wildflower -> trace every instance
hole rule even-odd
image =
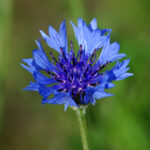
[[[92,20],[88,26],[81,18],[79,18],[77,27],[71,22],[79,47],[77,54],[76,56],[72,40],[70,43],[70,49],[68,52],[68,46],[66,28],[65,21],[63,21],[58,32],[51,26],[49,26],[49,35],[45,34],[42,30],[40,32],[43,38],[49,47],[57,51],[59,54],[58,58],[55,57],[52,52],[48,52],[53,62],[50,62],[43,49],[40,40],[36,42],[39,49],[35,49],[33,52],[33,58],[29,59],[23,59],[23,62],[28,65],[21,64],[23,68],[27,70],[33,75],[35,82],[31,82],[24,90],[38,91],[43,97],[42,104],[48,103],[51,104],[65,104],[65,111],[68,106],[72,106],[76,107],[85,106],[91,103],[91,104],[95,105],[96,99],[99,99],[113,95],[104,91],[115,86],[111,81],[116,81],[121,80],[133,75],[134,74],[126,72],[130,69],[126,66],[129,64],[129,59],[119,62],[118,60],[126,56],[126,54],[119,54],[120,45],[116,42],[110,44],[110,36],[111,30],[107,29],[102,30],[97,27],[97,23],[96,18]],[[109,64],[116,61],[117,61],[116,65],[110,70],[103,71]],[[97,52],[102,49],[99,57],[97,57]],[[50,98],[52,94],[53,98]]]

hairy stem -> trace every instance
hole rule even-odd
[[[85,116],[85,110],[83,109],[77,109],[76,112],[79,125],[80,128],[81,138],[83,146],[83,150],[89,150],[87,138],[87,124]]]

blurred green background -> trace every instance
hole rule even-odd
[[[132,56],[130,64],[131,70],[135,75],[125,80],[116,83],[116,87],[108,91],[116,95],[114,96],[97,101],[95,106],[89,106],[87,112],[90,147],[91,150],[150,150],[150,144],[150,68],[150,4],[149,0],[63,0],[0,0],[0,150],[82,150],[80,135],[75,113],[69,108],[66,113],[63,106],[53,105],[48,105],[42,106],[41,101],[42,97],[38,94],[33,92],[23,92],[21,89],[25,87],[32,80],[32,76],[19,65],[23,58],[32,58],[32,51],[36,46],[34,40],[39,38],[39,28],[47,32],[49,24],[58,30],[60,23],[67,18],[67,27],[69,40],[73,39],[76,43],[69,19],[76,23],[78,17],[82,17],[88,24],[95,16],[97,18],[99,27],[104,28],[112,28],[111,41],[118,41],[121,46],[121,52],[127,53],[128,57]],[[48,47],[45,46],[45,52]]]

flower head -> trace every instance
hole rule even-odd
[[[115,81],[121,80],[133,75],[132,73],[126,73],[129,69],[127,66],[129,62],[129,59],[119,62],[118,60],[126,56],[126,54],[119,54],[120,45],[116,42],[110,44],[110,34],[111,30],[107,29],[102,29],[97,28],[97,23],[96,18],[92,20],[88,26],[81,18],[79,18],[77,27],[71,22],[79,47],[79,49],[76,56],[72,40],[70,43],[70,49],[68,52],[68,46],[66,28],[65,22],[64,20],[60,26],[59,33],[51,26],[49,26],[49,35],[45,34],[42,30],[40,32],[43,38],[49,47],[55,50],[59,53],[59,57],[55,57],[52,52],[49,52],[49,56],[53,60],[50,62],[43,49],[40,40],[36,41],[38,48],[33,51],[33,58],[29,59],[23,59],[23,62],[28,65],[21,64],[23,68],[27,70],[33,75],[35,82],[31,82],[24,90],[38,91],[41,96],[43,96],[42,103],[57,104],[65,104],[65,111],[68,106],[72,106],[79,107],[82,105],[95,104],[96,99],[100,99],[104,97],[112,96],[113,95],[104,91],[115,86],[111,81]],[[103,71],[109,64],[116,61],[117,61],[116,65],[110,70]],[[97,52],[102,49],[100,54],[97,58]],[[52,94],[53,98],[49,98]]]

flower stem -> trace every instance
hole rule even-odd
[[[83,109],[77,109],[76,112],[79,125],[80,128],[81,138],[83,146],[83,150],[89,150],[87,138],[87,124],[85,116],[85,110]]]

